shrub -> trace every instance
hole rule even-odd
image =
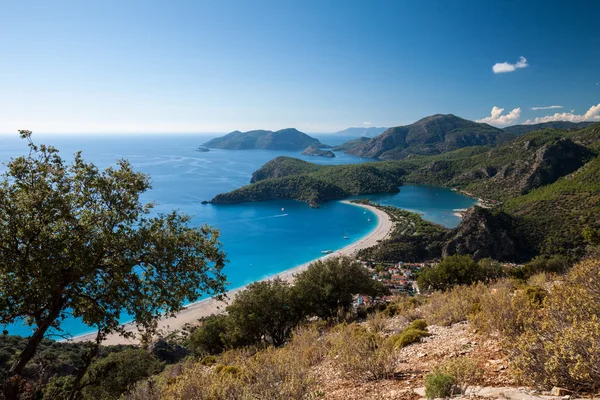
[[[374,314],[368,319],[367,323],[370,329],[375,332],[379,333],[383,331],[387,326],[388,318],[385,317],[383,313],[379,312],[375,314]]]
[[[489,290],[480,297],[477,311],[468,317],[473,327],[486,334],[491,335],[500,334],[502,339],[506,342],[512,342],[524,332],[527,327],[531,325],[533,319],[542,304],[535,300],[537,296],[532,296],[532,291],[528,294],[526,289],[521,288],[517,289],[508,284],[500,287]]]
[[[440,366],[439,371],[446,375],[450,376],[454,379],[454,383],[460,388],[461,394],[464,394],[468,387],[480,383],[483,377],[483,372],[475,361],[468,357],[465,356],[461,357],[448,359]]]
[[[287,349],[292,352],[299,355],[307,365],[312,366],[320,362],[325,356],[327,352],[325,341],[320,331],[320,323],[313,323],[313,324],[299,328],[292,334],[292,339],[286,346]]]
[[[83,391],[84,398],[97,399],[108,399],[117,398],[123,393],[130,389],[136,382],[155,374],[159,373],[164,367],[155,357],[143,350],[137,349],[131,349],[120,352],[113,353],[105,358],[93,363],[89,368],[83,381],[87,385]]]
[[[201,325],[193,331],[190,337],[190,341],[189,346],[194,354],[202,356],[212,354],[218,354],[224,351],[225,347],[223,337],[227,328],[227,317],[224,315],[212,315],[201,320]]]
[[[458,286],[446,292],[435,292],[430,296],[428,304],[422,307],[423,314],[426,320],[433,324],[447,326],[467,320],[470,315],[478,311],[481,298],[488,290],[484,284],[479,283],[469,286]]]
[[[424,337],[430,336],[428,332],[424,330],[415,329],[409,327],[399,334],[391,337],[394,343],[395,347],[401,348],[420,341]]]
[[[439,372],[434,372],[427,375],[425,379],[425,383],[426,395],[428,399],[437,398],[444,398],[448,397],[452,394],[455,381],[453,377],[449,375]]]
[[[385,339],[378,334],[367,330],[363,327],[355,324],[349,325],[338,325],[330,334],[328,338],[330,349],[330,354],[334,364],[338,368],[346,375],[351,378],[368,381],[373,380],[385,379],[393,376],[396,357],[396,353],[394,349],[394,342],[389,339]]]
[[[217,358],[214,356],[210,355],[203,358],[200,362],[202,365],[207,366],[211,366],[217,363]]]
[[[283,400],[307,398],[310,393],[314,392],[315,382],[311,375],[307,360],[303,356],[296,348],[286,346],[282,348],[268,348],[254,354],[239,351],[229,352],[228,356],[235,365],[218,365],[212,369],[204,367],[200,363],[188,364],[179,376],[169,382],[163,390],[161,398],[189,400],[196,399],[226,400],[237,399],[258,399]]]
[[[417,320],[412,321],[408,328],[411,329],[422,330],[422,331],[426,330],[427,326],[428,326],[425,320],[421,319],[417,319]]]
[[[521,336],[515,340],[511,349],[511,358],[519,375],[525,382],[539,385],[563,387],[573,391],[588,391],[593,392],[598,389],[600,380],[600,308],[600,260],[586,260],[576,265],[566,276],[563,283],[555,285],[546,298],[541,309],[535,314]]]

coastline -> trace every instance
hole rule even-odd
[[[258,281],[270,280],[278,277],[288,282],[293,282],[295,275],[305,270],[312,262],[338,256],[353,256],[361,249],[371,247],[387,237],[393,228],[393,223],[386,213],[374,207],[368,205],[352,203],[342,199],[342,203],[368,209],[375,214],[378,222],[376,227],[369,234],[341,249],[312,261],[296,266],[277,274],[265,278]],[[158,331],[165,334],[182,328],[187,324],[195,324],[198,319],[223,312],[227,305],[227,301],[220,301],[210,297],[185,306],[178,314],[173,317],[162,318],[158,323]],[[136,339],[128,339],[116,334],[112,334],[101,343],[105,345],[136,344],[140,342]],[[91,341],[95,339],[95,333],[73,337],[69,342],[78,342]],[[246,285],[225,293],[229,299],[233,299],[237,293],[245,289]],[[136,333],[138,328],[132,323],[128,323],[124,325],[126,331]]]

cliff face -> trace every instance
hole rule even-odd
[[[303,155],[318,156],[332,158],[336,157],[334,153],[332,151],[324,150],[314,146],[310,146],[305,149],[301,154]]]
[[[488,257],[498,260],[528,259],[529,255],[527,247],[518,233],[517,222],[505,213],[494,213],[490,210],[475,206],[466,212],[459,226],[450,232],[442,249],[442,257],[458,254],[468,254],[473,256],[476,260]]]
[[[255,149],[284,150],[294,151],[298,150],[302,150],[310,146],[314,146],[318,147],[322,145],[319,140],[308,135],[293,128],[289,128],[274,132],[265,130],[258,130],[245,132],[235,131],[224,136],[210,140],[204,144],[204,147],[234,150]]]
[[[433,155],[468,146],[493,145],[506,139],[508,135],[501,130],[488,125],[469,121],[450,114],[446,115],[437,114],[420,120],[410,125],[390,128],[378,136],[364,143],[355,145],[349,148],[347,152],[354,155],[371,158],[376,158],[385,160],[406,158],[410,154]]]

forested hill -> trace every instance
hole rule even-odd
[[[289,128],[276,131],[261,130],[257,130],[245,132],[235,131],[228,134],[222,137],[216,138],[204,143],[204,147],[234,150],[255,149],[284,150],[296,151],[297,150],[303,150],[310,146],[321,147],[322,143],[317,139],[310,136],[293,128]]]
[[[569,131],[572,131],[584,128],[594,124],[593,122],[580,122],[576,123],[567,121],[554,121],[550,122],[535,124],[528,124],[509,126],[502,129],[507,133],[516,135],[520,135],[539,130],[546,129],[557,129]]]
[[[461,118],[451,114],[446,115],[438,114],[421,119],[410,125],[390,128],[378,136],[364,143],[357,143],[346,150],[348,154],[385,160],[406,158],[409,154],[434,155],[465,147],[480,145],[494,145],[502,142],[512,137],[500,129],[495,128],[487,124],[478,123]]]
[[[510,218],[514,219],[514,226],[518,226],[523,239],[533,246],[534,252],[575,251],[583,246],[582,229],[588,226],[600,229],[600,163],[598,157],[600,149],[600,123],[572,132],[546,130],[528,133],[496,147],[478,146],[468,147],[434,156],[412,156],[403,160],[376,162],[352,165],[321,166],[287,157],[279,157],[267,163],[253,175],[252,184],[214,198],[211,203],[234,203],[275,199],[295,199],[317,206],[323,201],[339,199],[355,194],[395,192],[402,183],[430,184],[457,188],[476,196],[499,201],[497,211],[507,215],[494,227]],[[552,250],[553,242],[558,246]]]

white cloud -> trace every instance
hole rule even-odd
[[[366,121],[364,123],[363,121],[363,126],[367,127],[373,124],[371,123],[373,122]]]
[[[535,124],[547,122],[560,121],[578,122],[589,121],[600,121],[600,103],[596,105],[591,107],[585,114],[581,115],[574,114],[574,110],[568,113],[555,113],[554,115],[550,115],[542,117],[538,117],[533,120],[527,120],[524,124]]]
[[[524,68],[528,66],[526,57],[521,56],[518,62],[514,64],[511,64],[507,62],[499,63],[494,64],[492,68],[493,72],[496,73],[503,73],[512,72],[516,70],[517,69]]]
[[[491,111],[491,116],[477,120],[476,122],[482,123],[486,123],[497,126],[505,126],[513,124],[520,118],[521,108],[516,108],[509,112],[508,114],[502,115],[504,108],[500,108],[496,106],[494,106]]]
[[[557,105],[554,105],[550,106],[544,106],[532,107],[531,110],[542,110],[555,109],[559,109],[563,108],[563,106]]]

